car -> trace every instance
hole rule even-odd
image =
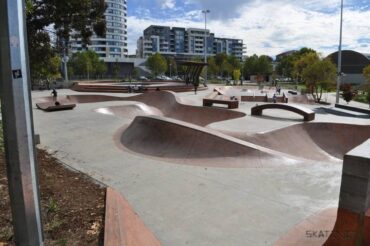
[[[144,81],[148,81],[149,79],[148,78],[144,76],[140,76],[139,79],[139,80]]]
[[[182,79],[178,76],[174,76],[173,75],[172,80],[177,81],[183,81],[183,79]]]
[[[164,75],[160,75],[156,76],[156,79],[159,80],[167,81],[171,81],[172,79]]]

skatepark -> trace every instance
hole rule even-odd
[[[307,231],[333,231],[339,199],[344,155],[370,138],[370,119],[361,117],[347,117],[328,113],[323,105],[313,104],[296,96],[288,99],[295,104],[315,113],[315,119],[306,123],[302,115],[282,109],[265,109],[260,117],[251,115],[252,108],[264,102],[240,101],[238,109],[229,110],[225,107],[202,107],[202,100],[215,88],[211,85],[206,91],[177,93],[166,91],[154,91],[142,94],[79,92],[68,90],[58,90],[58,101],[62,104],[76,104],[74,109],[49,113],[38,109],[35,105],[46,106],[53,102],[49,91],[33,92],[35,131],[40,135],[41,147],[47,150],[69,167],[82,172],[115,189],[124,196],[147,227],[163,245],[295,245],[299,242],[306,245],[322,245],[329,237],[307,237]],[[222,93],[229,96],[236,92],[225,87]],[[245,96],[252,91],[245,90]]]

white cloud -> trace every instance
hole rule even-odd
[[[294,49],[298,49],[305,46],[316,49],[326,55],[337,50],[339,39],[339,7],[336,0],[321,1],[317,0],[311,0],[299,2],[290,0],[279,0],[265,1],[257,0],[252,2],[239,0],[239,2],[243,2],[231,16],[219,18],[210,18],[208,26],[216,36],[243,39],[247,47],[248,55],[257,54],[266,54],[272,56],[284,51]],[[370,52],[369,48],[370,44],[358,43],[359,39],[370,39],[370,26],[368,20],[370,20],[370,11],[361,11],[360,9],[346,8],[344,13],[343,42],[345,49],[352,49],[361,52]],[[173,26],[190,27],[203,27],[203,22],[200,14],[200,19],[194,19],[194,13],[190,14],[185,13],[181,16],[164,20],[156,19],[152,18],[142,19],[132,16],[128,18],[129,34],[129,49],[130,53],[134,53],[136,49],[136,41],[138,37],[142,35],[143,30],[152,24]],[[213,8],[210,17],[215,12]],[[216,7],[219,0],[215,0]],[[330,9],[330,11],[322,11],[325,9]],[[310,8],[315,4],[315,9]],[[316,9],[321,7],[321,12]],[[211,0],[204,0],[203,3]],[[235,3],[238,0],[231,0]]]
[[[176,3],[176,1],[174,0],[157,0],[157,2],[162,9],[173,9],[175,7]]]

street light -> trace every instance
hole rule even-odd
[[[340,38],[339,43],[338,60],[338,64],[337,79],[336,98],[336,104],[339,104],[339,92],[341,83],[342,69],[342,37],[343,19],[343,0],[341,0],[341,10],[340,29]]]
[[[204,63],[207,63],[207,34],[206,36],[207,28],[207,14],[211,13],[210,12],[210,10],[203,10],[202,12],[204,15],[205,24],[204,33]],[[207,82],[207,78],[208,76],[207,65],[205,68],[206,73],[205,74],[205,79],[204,84],[208,83]]]

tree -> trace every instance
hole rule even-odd
[[[165,73],[167,70],[167,62],[166,60],[161,54],[157,53],[148,58],[147,62],[147,66],[151,71],[154,76]]]
[[[209,57],[207,63],[208,61],[208,68],[207,70],[209,75],[214,76],[220,75],[219,74],[219,68],[216,63],[214,57]]]
[[[292,75],[299,81],[303,80],[302,79],[302,74],[304,69],[309,65],[319,60],[319,57],[317,53],[315,52],[307,52],[300,56],[300,58],[293,63],[293,70]]]
[[[136,67],[135,66],[132,72],[132,77],[136,79],[138,79],[140,75],[140,72],[138,68]]]
[[[90,79],[91,75],[96,77],[101,76],[107,71],[106,63],[105,65],[104,61],[100,60],[99,57],[94,51],[88,50],[89,51],[80,52],[73,54],[69,62],[69,70],[70,70],[74,71],[75,75],[81,76]]]
[[[39,76],[42,72],[41,70],[48,64],[52,63],[51,59],[55,56],[60,55],[63,51],[67,52],[68,42],[73,32],[75,38],[80,37],[84,46],[90,42],[90,38],[94,31],[99,36],[105,35],[105,19],[104,14],[106,7],[103,0],[83,0],[79,1],[71,0],[60,1],[50,0],[26,0],[26,20],[28,41],[28,45],[31,77],[32,83],[37,83]],[[57,44],[56,48],[51,46],[49,32],[56,36]],[[53,27],[54,31],[51,31],[49,27]]]
[[[294,65],[295,57],[292,55],[288,56],[286,56],[281,59],[278,64],[276,68],[277,73],[281,76],[286,77],[294,77],[292,76]]]
[[[240,69],[235,69],[233,72],[233,79],[234,81],[238,81],[239,80],[241,76],[241,73]]]
[[[95,60],[94,69],[94,73],[97,78],[100,77],[100,78],[105,74],[107,73],[107,67],[106,63],[102,60],[96,61],[96,58]]]
[[[317,103],[321,101],[323,91],[331,88],[335,86],[336,74],[336,68],[334,64],[330,60],[326,59],[320,59],[310,64],[303,70],[302,74],[302,78],[306,85],[310,90]]]
[[[117,58],[113,64],[112,69],[112,70],[114,78],[117,79],[119,77],[120,69],[121,69],[120,65],[118,61],[118,60]]]
[[[272,65],[269,57],[265,55],[262,55],[258,57],[257,55],[253,55],[253,56],[247,58],[244,64],[243,69],[244,76],[247,80],[250,76],[255,75],[257,75],[257,79],[259,82],[263,80],[263,77],[268,75],[272,73]]]
[[[32,36],[32,38],[29,43],[29,48],[30,50],[29,55],[30,63],[29,61],[30,67],[30,72],[32,85],[40,84],[42,81],[59,78],[60,76],[60,64],[61,60],[56,54],[55,50],[53,48],[50,44],[50,39],[48,34],[41,31]]]
[[[293,73],[295,72],[295,62],[299,60],[301,57],[311,53],[317,54],[318,53],[314,50],[310,48],[304,47],[299,50],[288,56],[283,57],[279,62],[276,68],[277,73],[282,76],[291,78],[296,77],[297,74]]]
[[[370,65],[369,65],[363,69],[363,74],[368,85],[370,88]]]
[[[268,56],[264,55],[262,55],[257,59],[257,63],[255,65],[255,74],[259,77],[258,80],[259,82],[265,76],[270,75],[272,72],[272,66],[271,61]]]
[[[228,63],[232,66],[233,70],[238,69],[242,68],[241,67],[241,65],[239,60],[235,55],[231,55],[227,57],[227,59]]]
[[[168,57],[167,59],[166,57],[167,67],[167,72],[166,74],[171,77],[175,75],[176,74],[177,76],[177,65],[176,61],[174,57]]]
[[[342,84],[340,88],[340,89],[342,92],[342,94],[341,94],[343,98],[347,103],[347,104],[352,100],[355,95],[354,91],[353,93],[352,86],[349,84]]]
[[[224,76],[225,69],[227,74],[227,67],[224,66],[228,66],[227,57],[228,56],[224,53],[218,53],[220,54],[216,54],[214,58],[215,60],[215,64],[217,65],[218,69],[218,75],[220,76]]]
[[[69,41],[72,33],[73,33],[74,37],[80,37],[84,45],[89,44],[91,35],[95,33],[100,36],[105,35],[105,26],[106,26],[104,14],[106,7],[104,0],[79,0],[81,1],[69,0],[60,1],[52,0],[27,0],[26,6],[27,8],[27,28],[33,31],[38,31],[45,30],[45,27],[52,25],[59,40]]]
[[[254,55],[247,58],[244,63],[243,68],[243,75],[245,79],[249,79],[250,77],[251,76],[255,74],[255,68],[257,63],[258,57],[255,53]]]
[[[365,86],[365,91],[367,91],[367,100],[369,104],[369,109],[370,107],[370,65],[369,65],[363,69],[363,74],[367,83]]]

